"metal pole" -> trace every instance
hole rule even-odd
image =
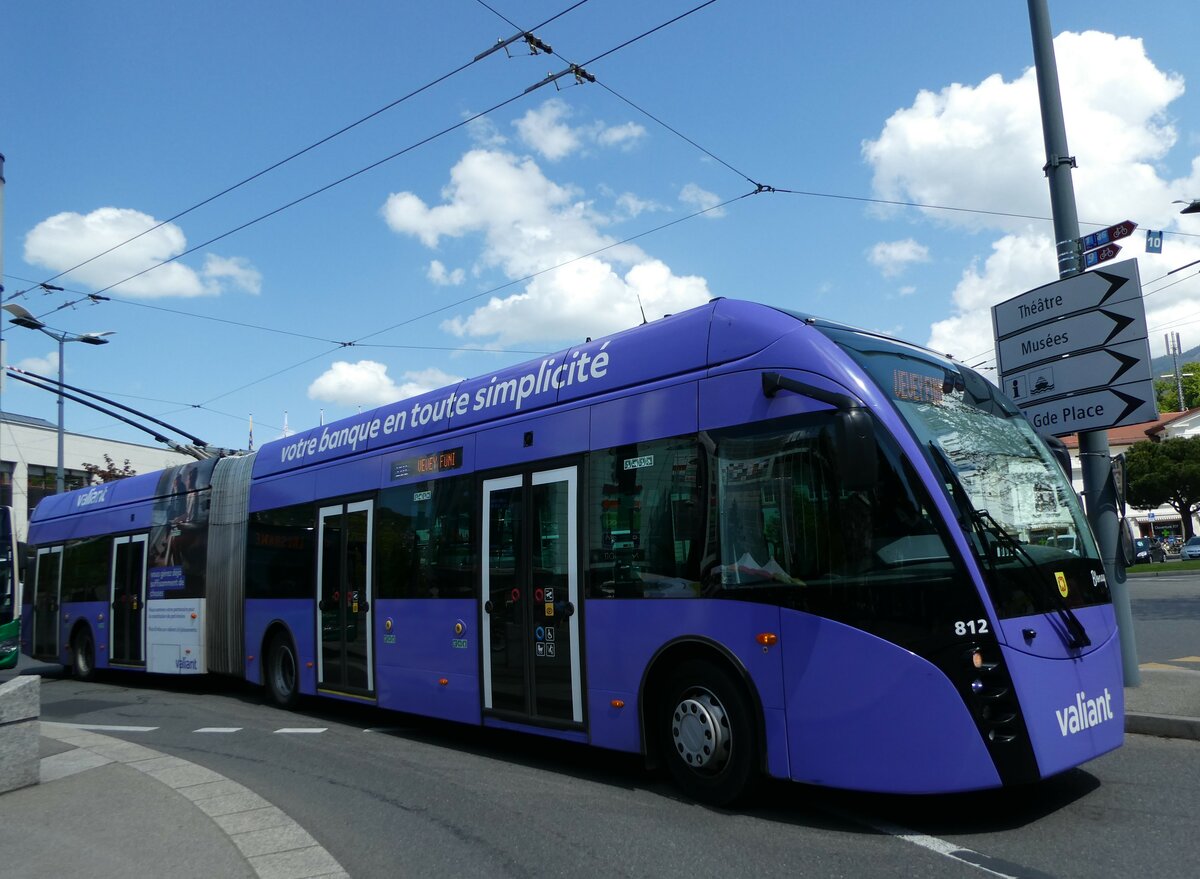
[[[1051,30],[1046,0],[1028,0],[1034,55],[1047,160],[1045,171],[1048,176],[1060,278],[1072,276],[1080,271],[1078,244],[1080,234],[1071,173],[1076,161],[1069,155]],[[1140,680],[1125,569],[1119,558],[1119,521],[1107,431],[1099,430],[1079,433],[1080,459],[1087,515],[1099,546],[1107,581],[1111,591],[1119,631],[1125,686],[1137,686]]]
[[[64,470],[64,398],[63,394],[64,376],[64,362],[63,358],[65,335],[56,336],[58,343],[58,396],[57,400],[58,412],[57,453],[56,493],[60,494],[64,492],[65,487]]]

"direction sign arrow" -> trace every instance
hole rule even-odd
[[[1085,269],[1090,268],[1098,264],[1115,258],[1121,250],[1121,246],[1114,244],[1109,244],[1097,249],[1089,251],[1084,254],[1084,261]]]
[[[1151,360],[1147,340],[1139,339],[1100,349],[1071,355],[1013,372],[1001,375],[1001,389],[1022,408],[1051,401],[1073,394],[1108,387],[1120,382],[1125,383],[1152,379]]]
[[[1103,389],[1028,407],[1022,411],[1037,430],[1059,436],[1090,430],[1102,430],[1126,424],[1133,424],[1152,420],[1157,417],[1152,379]]]
[[[992,310],[995,335],[1000,339],[1071,314],[1097,307],[1139,297],[1141,293],[1136,260],[1127,260],[1098,271],[1083,273],[1034,289],[994,306]]]
[[[1138,298],[1110,304],[1103,308],[1080,313],[1003,338],[997,344],[1000,373],[1004,375],[1023,368],[1101,346],[1146,338],[1147,332],[1143,302]]]
[[[1098,232],[1090,234],[1080,239],[1082,250],[1087,251],[1111,243],[1129,236],[1137,228],[1137,224],[1130,220],[1126,220]]]

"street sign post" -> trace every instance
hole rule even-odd
[[[1138,225],[1132,221],[1126,220],[1098,232],[1090,234],[1079,239],[1083,251],[1091,250],[1130,236]]]
[[[1059,436],[1090,430],[1104,430],[1113,427],[1150,421],[1157,417],[1152,379],[1114,387],[1099,389],[1050,402],[1039,403],[1023,408],[1022,412],[1037,430]]]
[[[1074,354],[1020,370],[1004,373],[1003,391],[1020,406],[1046,402],[1099,386],[1103,387],[1153,379],[1151,361],[1146,357],[1147,347],[1145,340],[1139,339],[1091,351]]]
[[[1084,253],[1084,268],[1091,268],[1101,263],[1115,258],[1119,253],[1121,249],[1121,245],[1109,244]]]
[[[992,313],[1001,388],[1040,431],[1059,436],[1151,420],[1157,416],[1144,307],[1136,260],[1127,260],[1103,270],[1074,275],[1028,292],[993,307]]]
[[[1000,340],[997,347],[1001,375],[1006,375],[1013,371],[1082,351],[1134,340],[1148,338],[1143,302],[1138,298],[1115,303],[1042,324]]]
[[[1140,284],[1132,282],[1137,280],[1136,260],[1127,260],[1098,271],[1080,274],[1039,287],[994,306],[992,310],[995,337],[999,340],[1054,319],[1141,296]]]

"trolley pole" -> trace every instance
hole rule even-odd
[[[1028,0],[1036,72],[1047,161],[1044,171],[1048,176],[1060,279],[1080,273],[1079,227],[1071,173],[1076,161],[1069,155],[1048,9],[1046,0]],[[1137,686],[1140,681],[1129,596],[1123,560],[1119,560],[1119,519],[1115,486],[1106,429],[1078,433],[1086,512],[1100,550],[1106,578],[1111,591],[1119,631],[1125,686]]]

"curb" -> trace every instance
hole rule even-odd
[[[1169,715],[1125,712],[1125,732],[1129,734],[1138,734],[1170,738],[1200,740],[1200,718],[1185,717]]]
[[[41,760],[41,779],[43,783],[110,763],[120,763],[138,770],[187,799],[221,829],[261,879],[300,879],[304,877],[348,877],[341,865],[298,824],[279,809],[247,788],[205,767],[123,740],[101,735],[78,726],[42,721],[40,727],[41,735],[76,748]]]

